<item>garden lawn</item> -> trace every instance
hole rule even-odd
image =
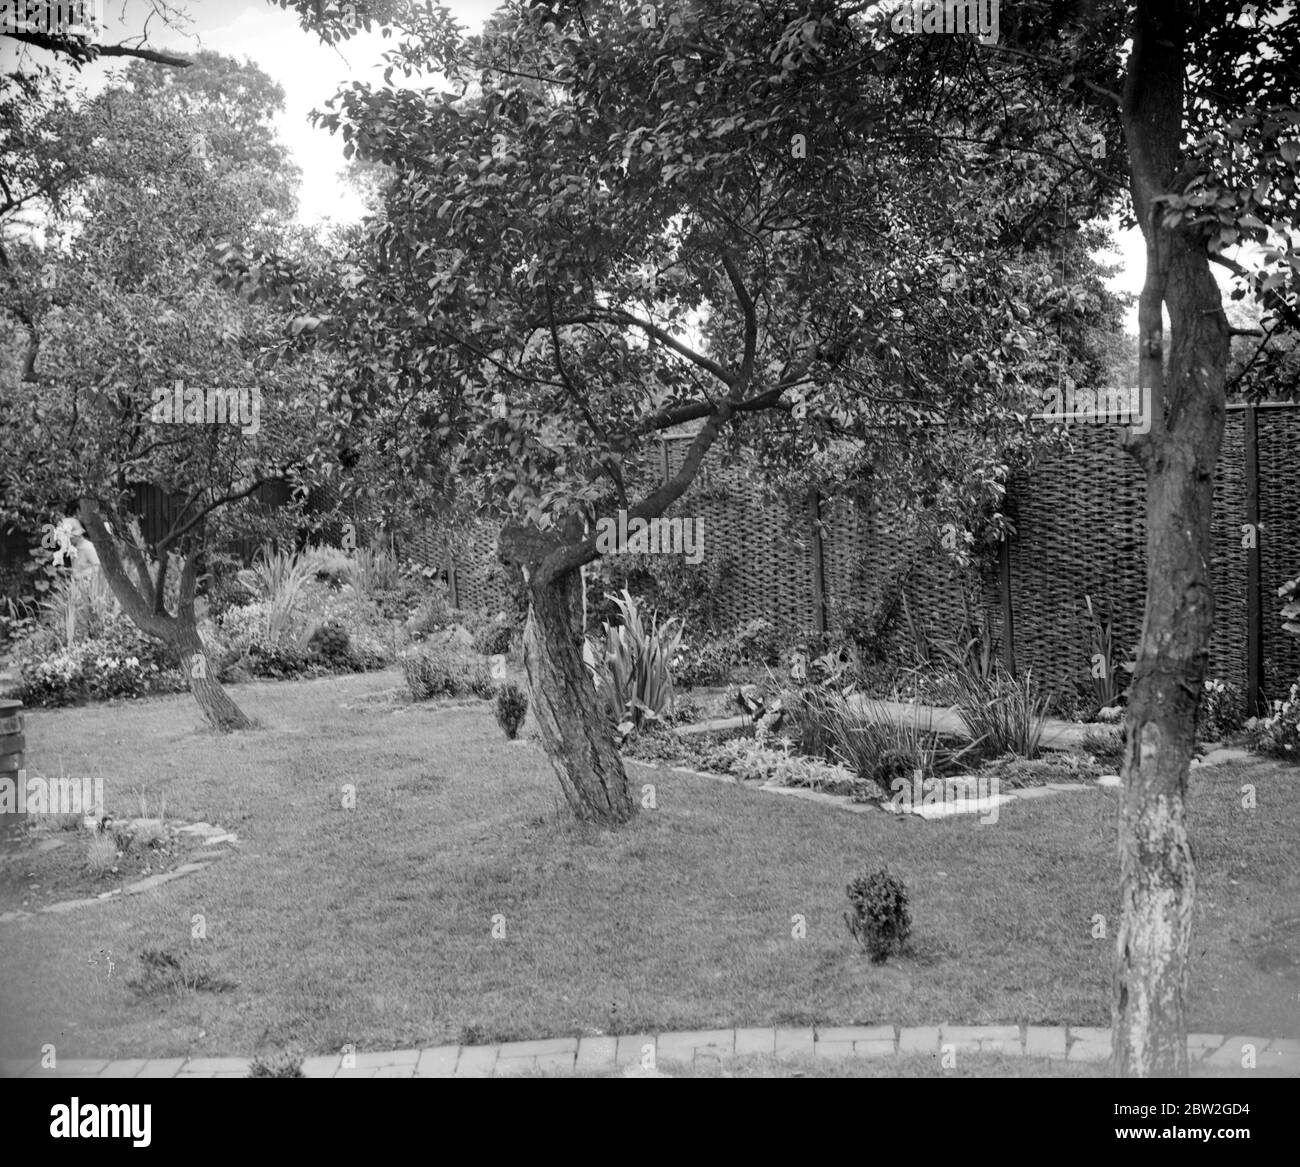
[[[405,705],[362,700],[402,682],[393,672],[235,687],[235,697],[263,728],[225,738],[204,729],[187,695],[27,715],[29,770],[103,775],[108,812],[136,816],[141,795],[172,818],[207,821],[239,832],[238,848],[206,870],[136,897],[0,924],[0,1057],[31,1055],[52,1042],[60,1058],[315,1054],[562,1036],[806,1024],[1110,1024],[1110,971],[1117,914],[1114,791],[1090,789],[1004,805],[996,825],[860,814],[664,772],[653,780],[655,805],[622,830],[606,832],[572,824],[538,742],[506,742],[487,703]],[[1200,769],[1192,777],[1192,834],[1200,874],[1188,1016],[1192,1032],[1300,1037],[1295,941],[1300,890],[1300,788],[1295,770],[1269,766]],[[915,955],[874,967],[856,950],[843,921],[849,878],[885,862],[911,889]],[[229,991],[136,992],[144,950],[162,950]],[[1258,809],[1243,810],[1241,785],[1253,783]],[[356,786],[356,809],[341,808],[344,784]],[[207,938],[191,938],[199,914]]]

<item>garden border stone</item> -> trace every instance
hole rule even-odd
[[[313,1056],[300,1063],[305,1077],[404,1077],[427,1078],[502,1076],[543,1069],[564,1073],[639,1068],[646,1044],[654,1049],[654,1061],[712,1066],[730,1056],[892,1057],[915,1052],[939,1057],[949,1045],[959,1054],[997,1054],[1042,1058],[1061,1063],[1108,1060],[1112,1035],[1108,1028],[1064,1026],[956,1026],[944,1024],[924,1027],[869,1026],[763,1027],[522,1041],[483,1046],[442,1046],[355,1054],[355,1064],[344,1070],[341,1055]],[[192,1078],[246,1076],[253,1059],[230,1057],[122,1059],[70,1059],[48,1070],[31,1058],[0,1061],[4,1077],[73,1078]],[[1193,1033],[1187,1037],[1190,1062],[1230,1068],[1239,1065],[1242,1045],[1254,1045],[1259,1071],[1300,1076],[1300,1039]]]
[[[48,914],[62,914],[81,907],[141,894],[183,877],[202,871],[232,852],[228,850],[212,850],[211,848],[225,844],[233,848],[238,842],[237,834],[204,822],[197,822],[176,828],[176,834],[201,839],[205,848],[193,854],[188,861],[169,871],[153,874],[129,884],[89,897],[57,902],[29,911],[20,908],[0,914],[0,925],[21,919]],[[156,820],[133,819],[124,825],[134,831],[138,825]],[[89,817],[87,826],[93,827],[95,820]]]

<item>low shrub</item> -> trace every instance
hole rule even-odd
[[[445,589],[441,585],[434,583],[431,592],[426,590],[416,607],[405,622],[405,628],[412,637],[421,638],[446,627],[452,620],[451,614],[452,610]]]
[[[51,648],[47,639],[34,638],[23,646],[16,658],[19,679],[10,691],[27,705],[57,707],[82,701],[126,697],[138,697],[160,692],[184,691],[185,681],[165,645],[139,631],[124,618],[111,623],[98,638],[79,641],[66,648]]]
[[[707,639],[693,643],[682,643],[670,666],[675,683],[686,689],[727,684],[738,661],[734,643],[729,637]]]
[[[1124,735],[1122,731],[1111,729],[1098,729],[1088,731],[1082,739],[1081,746],[1084,753],[1094,758],[1099,765],[1106,768],[1107,772],[1118,773],[1123,763],[1124,745]]]
[[[771,665],[779,663],[785,644],[785,639],[772,621],[760,617],[742,624],[732,636],[739,657],[746,662]]]
[[[1072,753],[1059,753],[1030,760],[1015,754],[1008,754],[985,763],[973,775],[977,783],[986,779],[996,779],[999,787],[1018,788],[1041,786],[1050,782],[1066,781],[1085,782],[1093,781],[1103,773],[1112,772],[1116,769],[1099,762],[1095,759]]]
[[[321,624],[312,632],[307,644],[308,652],[332,664],[341,662],[348,663],[351,646],[351,638],[346,628],[339,621],[327,620]]]
[[[268,679],[289,679],[300,676],[310,670],[311,662],[305,654],[292,644],[278,644],[256,641],[248,645],[247,654],[241,662],[252,676]]]
[[[780,664],[788,646],[788,640],[770,620],[758,618],[742,624],[722,635],[682,641],[672,660],[672,673],[675,682],[685,688],[721,685],[733,679],[737,669],[748,667],[760,669]]]
[[[911,930],[911,919],[907,890],[903,882],[884,867],[854,878],[846,889],[851,909],[844,917],[850,932],[874,963],[884,963],[891,954],[906,952]]]
[[[1205,679],[1198,710],[1197,725],[1197,739],[1203,741],[1220,741],[1240,731],[1246,720],[1246,706],[1245,695],[1236,684],[1216,679]]]
[[[508,623],[494,622],[480,628],[474,633],[473,646],[475,652],[483,656],[503,655],[510,651],[514,630]]]
[[[403,654],[401,658],[404,675],[413,698],[418,701],[444,696],[457,698],[472,695],[487,698],[493,695],[495,688],[489,671],[481,659],[473,658],[443,648],[421,647]]]
[[[337,589],[348,581],[352,570],[350,556],[340,548],[325,544],[308,549],[303,555],[313,578]]]
[[[528,710],[528,698],[522,688],[513,681],[507,681],[498,689],[495,701],[495,718],[509,740],[516,739],[518,732],[524,721]]]
[[[1300,757],[1300,680],[1292,685],[1287,698],[1273,701],[1271,712],[1266,716],[1258,719],[1249,728],[1249,743],[1251,748],[1258,752],[1279,757],[1293,759]]]
[[[792,787],[800,787],[836,794],[852,794],[858,789],[853,772],[843,766],[795,752],[793,744],[788,738],[762,743],[750,737],[731,738],[705,751],[701,763],[705,768],[734,775],[742,780]]]

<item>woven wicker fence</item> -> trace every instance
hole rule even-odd
[[[1092,663],[1085,595],[1112,624],[1115,658],[1121,661],[1139,640],[1145,597],[1144,483],[1137,463],[1119,447],[1114,426],[1072,426],[1070,448],[1053,454],[1011,484],[1007,506],[1018,530],[999,560],[980,573],[956,574],[945,556],[901,537],[887,514],[843,499],[811,499],[800,505],[763,500],[720,458],[713,458],[672,513],[703,521],[705,562],[727,561],[716,600],[720,620],[730,625],[762,616],[791,632],[841,627],[850,614],[877,611],[905,596],[913,621],[942,636],[957,632],[968,606],[975,619],[987,617],[1001,640],[1005,660],[1018,671],[1031,670],[1049,684],[1087,681]],[[1300,568],[1300,459],[1300,408],[1268,406],[1253,410],[1230,407],[1216,482],[1211,569],[1217,600],[1209,673],[1250,689],[1253,676],[1263,696],[1278,697],[1300,673],[1300,641],[1282,632],[1275,589]],[[408,545],[415,557],[450,573],[460,606],[497,610],[507,605],[495,568],[495,533],[488,527],[453,538],[429,526]],[[678,468],[689,439],[680,437],[643,462],[643,471],[661,476]],[[1243,545],[1243,527],[1257,526],[1257,550]],[[906,626],[896,618],[891,633],[901,648]]]

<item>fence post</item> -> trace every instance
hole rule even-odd
[[[808,499],[810,522],[813,578],[813,598],[816,629],[819,634],[825,634],[827,630],[823,548],[820,513],[820,495],[815,487],[810,489]]]
[[[456,561],[450,537],[446,544],[446,568],[452,608],[460,608],[457,581],[457,572]]]
[[[1014,640],[1014,612],[1012,594],[1010,548],[1010,535],[1004,533],[999,545],[999,580],[1000,584],[1003,630],[1002,640],[1003,646],[1004,664],[1013,679],[1016,675],[1016,662]]]
[[[1244,452],[1245,456],[1246,520],[1251,537],[1247,548],[1246,571],[1246,589],[1247,651],[1246,655],[1247,703],[1249,714],[1257,715],[1265,711],[1263,673],[1263,632],[1261,594],[1260,543],[1263,537],[1259,521],[1259,480],[1257,414],[1255,403],[1248,403],[1244,412]]]

